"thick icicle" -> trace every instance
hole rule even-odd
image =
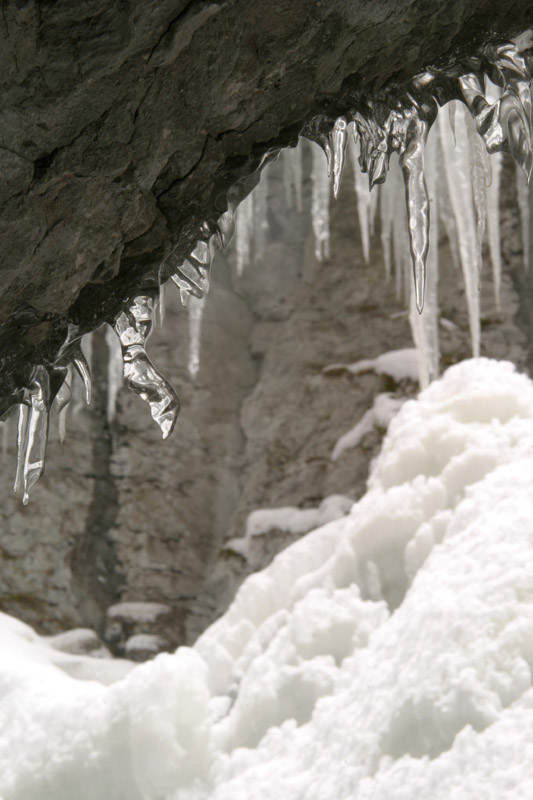
[[[30,491],[43,472],[48,434],[50,395],[50,382],[48,372],[44,366],[40,365],[34,368],[32,383],[28,391],[28,398],[29,408],[24,404],[20,406],[17,440],[17,469],[15,481],[15,491],[23,494],[23,505],[27,504]]]
[[[105,333],[106,342],[109,350],[108,361],[107,402],[107,421],[109,425],[114,419],[116,412],[116,402],[118,394],[123,385],[123,363],[121,346],[119,341],[111,328],[107,327]]]
[[[124,366],[124,384],[149,404],[153,419],[159,425],[164,439],[169,436],[176,422],[180,407],[179,400],[173,388],[156,369],[145,352],[145,344],[153,328],[154,310],[154,296],[147,294],[136,296],[127,312],[121,312],[114,321],[113,327],[120,341]]]
[[[500,188],[500,177],[502,162],[502,154],[498,152],[490,156],[492,171],[492,180],[490,184],[487,188],[487,222],[489,246],[492,268],[496,308],[500,309],[501,274],[502,270],[501,244],[500,237],[500,215],[499,210]]]
[[[296,147],[286,148],[283,152],[284,167],[283,172],[283,179],[284,183],[287,207],[290,208],[295,204],[297,212],[301,213],[303,208],[303,181],[302,158],[302,145],[301,143]]]
[[[477,224],[476,251],[476,264],[479,275],[481,275],[482,265],[482,248],[487,216],[487,188],[491,182],[491,170],[489,162],[489,157],[483,142],[479,135],[470,117],[465,114],[465,119],[469,146],[470,168],[470,173]]]
[[[394,195],[390,183],[380,191],[380,217],[381,239],[385,265],[385,272],[388,281],[391,277],[392,271],[391,246],[391,240],[394,212]]]
[[[410,249],[412,257],[416,305],[420,314],[423,310],[426,278],[426,261],[429,244],[430,210],[428,192],[424,176],[424,149],[429,127],[428,123],[414,113],[408,130],[406,147],[400,158],[400,165],[402,169],[405,185],[409,232]]]
[[[347,123],[345,117],[339,117],[334,124],[331,134],[331,142],[333,158],[333,193],[335,198],[337,198],[344,167],[347,136]]]
[[[55,397],[52,404],[52,408],[58,417],[59,438],[61,443],[64,441],[66,433],[66,417],[69,404],[72,398],[71,384],[72,374],[72,368],[70,364],[67,369],[67,375]]]
[[[450,129],[443,115],[439,115],[438,121],[442,150],[443,150],[446,179],[458,237],[459,255],[463,273],[468,309],[473,356],[479,356],[480,344],[479,275],[476,266],[476,251],[477,229],[475,221],[471,183],[469,179],[470,174],[468,140],[463,109],[460,105],[457,109],[456,128],[456,146],[454,144]]]
[[[359,154],[361,153],[362,143],[357,141],[356,135],[349,137],[348,149],[354,172],[354,185],[356,196],[358,217],[360,228],[363,255],[365,263],[369,264],[370,248],[370,225],[371,203],[371,192],[366,177],[361,171]]]
[[[315,241],[315,256],[319,262],[329,258],[330,251],[329,238],[329,204],[330,182],[327,166],[323,154],[318,146],[311,142],[312,158],[312,224]]]
[[[193,379],[197,376],[200,366],[200,357],[201,329],[205,298],[199,299],[191,298],[188,311],[189,315],[189,354],[188,369],[189,373]]]
[[[252,192],[253,200],[253,248],[252,263],[261,262],[264,256],[269,225],[268,220],[268,176],[269,172],[267,168],[262,174],[260,181]]]
[[[437,130],[429,135],[425,155],[425,168],[429,200],[431,208],[431,236],[427,260],[427,274],[424,311],[420,315],[417,308],[413,282],[409,281],[412,288],[409,318],[414,342],[417,349],[420,387],[425,388],[430,382],[438,377],[440,356],[439,349],[438,322],[438,203],[439,190],[436,165],[437,153]]]
[[[529,271],[530,226],[530,191],[519,165],[516,165],[516,186],[519,210],[520,211],[522,244],[523,256],[523,261],[526,272]]]
[[[237,209],[235,224],[236,252],[237,256],[236,262],[237,270],[237,274],[240,276],[247,265],[251,263],[252,246],[254,231],[254,204],[253,193],[250,193],[240,204]]]

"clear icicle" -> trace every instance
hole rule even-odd
[[[418,355],[419,377],[420,387],[424,388],[439,375],[439,364],[440,358],[438,328],[438,212],[437,206],[439,193],[437,167],[437,133],[435,129],[429,136],[426,148],[425,163],[429,200],[431,208],[431,236],[427,260],[427,272],[425,300],[423,313],[419,315],[417,307],[413,281],[410,281],[411,291],[411,298],[409,318],[413,337],[417,350]]]
[[[24,452],[27,426],[30,411],[28,406],[20,403],[17,427],[17,456],[16,473],[14,487],[14,493],[21,494],[23,490],[24,460]]]
[[[160,282],[159,291],[159,296],[157,304],[156,324],[160,327],[163,327],[164,323],[165,315],[166,289],[166,284]]]
[[[331,142],[333,158],[333,193],[335,198],[337,198],[344,168],[346,143],[347,139],[347,123],[345,117],[339,117],[334,124],[331,134]]]
[[[7,456],[9,444],[10,420],[9,415],[1,425],[2,433],[2,442],[1,446],[2,450],[2,460],[5,462]]]
[[[302,145],[300,144],[296,147],[286,148],[283,152],[283,159],[284,163],[283,174],[283,178],[285,190],[287,207],[291,208],[295,205],[297,212],[301,213],[303,206],[303,180],[302,157]]]
[[[201,333],[202,320],[205,302],[205,298],[200,298],[191,297],[189,308],[189,352],[188,369],[189,373],[193,379],[197,376],[200,366],[200,355]]]
[[[252,193],[253,199],[253,254],[252,263],[260,262],[263,259],[266,246],[267,236],[269,226],[268,219],[268,178],[269,170],[267,169],[263,172],[259,182]]]
[[[449,122],[453,137],[454,145],[456,144],[456,104],[454,100],[448,104],[448,116]]]
[[[80,345],[80,351],[74,359],[74,365],[76,368],[76,374],[71,384],[73,397],[71,405],[72,411],[72,416],[76,417],[80,410],[86,405],[90,405],[92,390],[91,370],[92,354],[92,338],[93,334],[89,333],[82,337]]]
[[[476,265],[476,249],[477,233],[470,176],[470,166],[467,129],[462,106],[458,106],[456,113],[456,145],[454,145],[450,129],[442,114],[438,114],[438,123],[444,159],[444,163],[448,189],[457,231],[459,254],[464,280],[468,310],[473,356],[478,357],[480,352],[480,318],[478,285],[479,277]]]
[[[154,320],[155,292],[146,292],[135,297],[127,309],[119,313],[113,323],[113,328],[120,341],[123,363],[124,383],[127,388],[138,395],[149,405],[152,418],[160,428],[164,440],[168,437],[174,428],[180,409],[179,399],[170,383],[164,378],[151,361],[145,350],[146,343],[153,329]]]
[[[390,191],[392,198],[393,215],[392,228],[393,253],[394,257],[395,281],[396,294],[399,299],[404,294],[407,301],[410,295],[409,287],[412,282],[408,277],[411,266],[411,260],[409,246],[408,229],[404,186],[401,171],[397,159],[393,159],[390,164],[389,177],[386,186],[386,191]]]
[[[310,143],[312,154],[312,197],[311,201],[312,217],[312,224],[315,241],[315,256],[319,262],[329,258],[330,252],[329,209],[330,179],[328,175],[327,162],[320,147],[314,143]]]
[[[465,115],[465,119],[469,146],[470,166],[470,173],[477,224],[476,257],[476,265],[480,277],[482,268],[482,248],[487,216],[487,188],[491,182],[491,169],[488,154],[483,141],[479,135],[470,115]]]
[[[439,221],[443,226],[448,240],[453,265],[456,270],[460,270],[461,266],[460,262],[457,230],[449,193],[444,160],[444,155],[442,149],[442,143],[439,141],[437,145],[440,157],[437,164],[437,178],[439,189],[439,203],[438,207]]]
[[[15,491],[22,494],[23,505],[27,505],[29,498],[29,493],[31,489],[43,473],[45,461],[45,456],[48,434],[50,394],[50,385],[48,371],[42,366],[38,366],[34,370],[32,383],[28,392],[29,407],[23,404],[20,407],[17,440],[17,468],[15,482]]]
[[[72,382],[72,366],[69,364],[66,377],[55,398],[52,404],[52,408],[58,416],[58,426],[60,443],[63,443],[66,435],[66,422],[68,409],[72,396],[71,386]]]
[[[237,255],[236,263],[238,276],[242,275],[243,269],[251,263],[253,235],[254,233],[254,202],[253,193],[250,193],[239,205],[236,213],[235,222],[236,251]]]
[[[516,163],[516,189],[521,222],[521,232],[524,267],[527,273],[529,269],[530,228],[530,191],[520,166]]]
[[[122,353],[120,343],[112,328],[106,325],[105,337],[109,351],[108,370],[107,393],[107,420],[109,424],[114,420],[116,412],[116,402],[118,394],[123,385],[123,364]]]
[[[361,172],[359,161],[360,143],[357,143],[354,136],[350,136],[348,141],[349,155],[352,162],[354,174],[354,186],[356,194],[358,216],[361,236],[363,255],[365,263],[369,264],[370,250],[370,223],[372,199],[371,198],[371,192],[368,185],[368,177]]]
[[[430,217],[428,192],[424,175],[424,149],[428,131],[428,123],[419,118],[415,117],[412,123],[412,127],[405,151],[401,154],[400,161],[405,184],[410,248],[412,258],[417,310],[422,313],[424,302],[426,274],[426,262],[429,244],[429,233]]]
[[[390,182],[381,188],[379,195],[380,197],[380,216],[381,240],[384,258],[386,276],[388,281],[392,273],[391,248],[391,240],[394,211],[394,196]]]
[[[490,186],[487,187],[487,221],[489,248],[491,260],[493,277],[495,302],[498,310],[500,309],[501,281],[502,263],[501,252],[500,229],[499,196],[500,198],[500,177],[502,162],[502,154],[498,152],[490,156],[492,171],[492,180]]]

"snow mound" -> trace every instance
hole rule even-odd
[[[244,583],[228,613],[204,634],[193,649],[181,648],[173,655],[161,655],[110,686],[73,679],[51,662],[50,651],[32,631],[9,618],[0,616],[0,796],[5,800],[146,800],[302,800],[467,800],[480,798],[528,800],[533,796],[533,447],[533,384],[510,364],[480,359],[457,364],[413,401],[407,401],[393,420],[370,477],[368,493],[347,515],[308,534]]]

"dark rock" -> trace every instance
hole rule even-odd
[[[0,416],[17,401],[35,363],[52,364],[67,336],[96,328],[141,287],[156,280],[159,267],[174,246],[184,256],[197,237],[199,223],[214,220],[225,209],[227,189],[257,169],[265,153],[294,142],[303,125],[320,111],[335,114],[349,106],[359,91],[371,91],[392,80],[401,81],[439,59],[470,52],[481,40],[512,35],[529,26],[533,11],[533,1],[450,0],[444,4],[423,0],[408,3],[343,0],[153,0],[58,2],[4,2],[0,19],[0,80],[2,100],[0,115],[0,235],[2,294],[0,310]]]

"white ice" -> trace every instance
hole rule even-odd
[[[246,525],[244,537],[229,540],[225,545],[226,549],[231,549],[249,559],[250,543],[252,538],[265,535],[274,530],[279,530],[295,535],[302,535],[329,522],[339,519],[347,513],[353,504],[353,500],[343,495],[330,495],[323,500],[318,507],[301,509],[296,507],[284,507],[256,509],[248,515]]]
[[[356,425],[350,430],[339,438],[332,452],[331,458],[334,461],[338,460],[343,454],[347,450],[358,446],[365,435],[377,428],[386,429],[390,421],[398,411],[404,401],[387,393],[383,393],[376,396],[373,403],[372,407],[366,411]]]
[[[71,677],[56,660],[78,658],[53,650],[22,623],[0,614],[0,796],[5,800],[249,800],[478,800],[482,798],[530,800],[533,790],[533,559],[533,383],[510,364],[480,359],[457,364],[413,401],[407,401],[394,419],[370,475],[367,494],[345,516],[311,532],[277,556],[268,568],[246,579],[229,610],[195,645],[140,665],[110,686]],[[111,660],[83,658],[86,663],[112,664]]]
[[[201,336],[203,315],[206,299],[205,297],[199,298],[191,296],[189,302],[188,310],[189,318],[189,348],[188,371],[191,377],[195,379],[199,371],[200,367]]]
[[[330,187],[331,183],[328,171],[326,158],[320,146],[312,142],[308,142],[312,152],[312,191],[311,204],[312,224],[315,241],[315,256],[319,262],[329,258],[330,248],[329,213]]]
[[[365,359],[349,364],[332,364],[324,369],[324,374],[345,370],[354,376],[366,372],[372,371],[380,375],[387,375],[397,382],[407,379],[417,382],[419,373],[418,353],[415,348],[404,348],[385,352],[373,359]]]
[[[116,413],[116,403],[119,392],[123,385],[123,364],[122,353],[119,340],[112,328],[106,325],[105,337],[109,352],[108,368],[107,395],[107,417],[108,423],[112,422]]]

